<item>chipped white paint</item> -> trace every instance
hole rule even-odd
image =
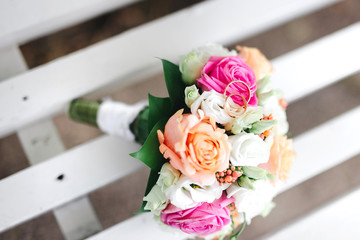
[[[53,123],[51,120],[45,120],[17,131],[22,146],[31,165],[34,165],[44,161],[51,157],[59,154],[65,151],[64,147]],[[66,240],[79,240],[101,230],[102,228],[89,201],[86,196],[72,203],[71,203],[54,210],[54,215]],[[18,48],[16,47],[10,47],[0,51],[0,81],[3,77],[7,77],[18,74],[27,70],[26,64]],[[25,194],[24,198],[21,198],[21,200],[27,199]],[[33,184],[32,188],[36,188],[37,186]],[[24,179],[24,181],[28,181],[28,179]]]
[[[66,240],[79,240],[101,230],[102,228],[91,204],[86,196],[78,196],[81,198],[76,201],[68,203],[64,206],[54,209],[53,213]],[[50,120],[46,120],[30,126],[29,126],[18,131],[18,136],[30,163],[33,165],[43,162],[50,158],[65,152],[65,148],[56,130],[54,123]],[[59,172],[59,174],[52,179],[43,179],[43,181],[50,181],[52,182],[57,181],[59,185],[68,177],[65,173]],[[44,192],[44,194],[54,194],[54,192]],[[29,181],[25,179],[22,181]]]

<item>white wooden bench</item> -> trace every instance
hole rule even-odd
[[[51,6],[45,1],[18,1],[0,3],[0,137],[17,132],[23,148],[32,166],[0,180],[0,233],[52,210],[66,239],[83,239],[89,236],[91,240],[106,239],[133,238],[133,233],[137,231],[137,239],[176,239],[158,228],[149,214],[137,215],[95,235],[91,235],[103,229],[86,195],[91,192],[126,176],[141,168],[142,164],[129,157],[128,153],[136,150],[139,146],[117,137],[101,136],[66,151],[51,118],[62,112],[71,99],[86,95],[102,95],[147,79],[149,75],[160,72],[160,65],[154,55],[176,61],[178,56],[208,41],[230,44],[300,16],[337,2],[333,0],[281,0],[267,1],[263,0],[245,1],[234,0],[206,1],[135,28],[91,46],[28,71],[18,48],[19,44],[93,17],[117,7],[121,7],[133,1],[80,1],[74,2],[54,1]],[[275,68],[273,84],[284,91],[288,100],[294,101],[348,76],[360,71],[356,53],[360,53],[360,22],[272,60]],[[353,119],[360,119],[360,108],[358,107],[296,137],[294,141],[298,156],[288,183],[280,188],[284,191],[351,158],[360,152],[360,147],[357,143],[357,134],[349,134],[350,131],[360,133],[360,126],[352,125]],[[217,31],[201,31],[210,25]],[[332,138],[334,129],[339,128],[336,139]],[[144,229],[140,232],[136,230],[139,222]],[[310,151],[315,143],[319,144],[316,150]],[[13,18],[22,14],[26,8],[28,12],[21,17]],[[43,12],[35,14],[40,5]],[[341,45],[343,51],[333,51]],[[328,151],[340,147],[342,151]],[[225,15],[217,14],[221,9]],[[342,59],[340,63],[332,59]],[[173,26],[179,26],[175,32]]]

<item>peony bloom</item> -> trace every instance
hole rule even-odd
[[[224,194],[220,199],[216,200],[212,203],[201,203],[192,208],[182,210],[178,208],[171,204],[168,205],[167,208],[162,211],[161,217],[161,221],[166,224],[172,227],[177,228],[186,233],[191,234],[195,234],[201,236],[206,236],[213,233],[220,231],[223,227],[231,223],[230,213],[226,206],[234,202],[234,198],[227,198]]]
[[[236,47],[239,52],[240,52],[240,56],[245,60],[246,64],[250,66],[254,71],[256,76],[256,80],[260,80],[261,79],[267,75],[271,74],[273,70],[273,68],[270,62],[257,48],[253,48],[241,46]]]
[[[179,110],[170,118],[166,124],[164,133],[158,130],[158,137],[160,144],[159,150],[166,159],[170,159],[170,163],[174,168],[179,170],[183,174],[200,183],[204,185],[210,185],[216,180],[215,175],[216,172],[225,170],[229,164],[229,157],[230,147],[227,141],[228,138],[223,129],[217,127],[215,123],[211,118],[205,117],[203,112],[199,109],[199,116],[192,114],[182,114],[183,110]]]
[[[256,80],[254,71],[246,64],[240,56],[233,56],[231,57],[211,57],[204,67],[201,74],[201,78],[198,78],[197,81],[198,86],[204,91],[209,91],[213,89],[217,92],[223,94],[227,86],[230,82],[238,80],[244,82],[245,84],[239,82],[235,82],[230,85],[227,90],[227,95],[232,94],[237,94],[243,96],[248,102],[249,106],[257,106],[258,101],[255,93],[257,88],[256,84]],[[243,100],[239,97],[234,96],[232,98],[236,104],[240,105],[244,105]]]
[[[273,140],[273,144],[270,151],[270,158],[268,162],[259,166],[260,167],[266,170],[270,173],[275,175],[279,180],[286,180],[293,162],[295,159],[295,152],[292,145],[292,140],[287,138],[286,136],[277,134],[275,135]]]

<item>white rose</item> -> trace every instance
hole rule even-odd
[[[186,85],[190,85],[195,83],[196,79],[200,77],[202,69],[211,56],[236,56],[238,52],[234,51],[230,51],[222,46],[218,44],[213,43],[209,43],[192,51],[185,56],[180,56],[180,64],[179,69],[182,74],[182,78]]]
[[[180,176],[180,172],[169,164],[170,163],[164,163],[159,173],[159,177],[156,184],[160,186],[162,191],[173,185],[178,181]]]
[[[206,116],[213,117],[217,123],[224,124],[226,124],[234,120],[227,113],[224,108],[225,100],[222,94],[218,93],[213,90],[209,90],[211,91],[207,91],[203,92],[191,106],[191,110],[192,114],[197,114],[198,110],[198,109],[202,109],[204,112]]]
[[[257,166],[262,163],[266,163],[269,159],[270,153],[270,149],[268,145],[258,136],[252,133],[243,132],[236,135],[229,136],[229,142],[231,143],[232,147],[230,154],[230,159],[231,163],[235,166]]]
[[[287,133],[289,129],[289,125],[287,119],[286,113],[281,106],[277,97],[274,95],[269,98],[266,102],[264,106],[264,114],[267,115],[272,114],[273,118],[273,119],[277,121],[277,123],[275,126],[276,130],[278,134],[283,135]]]
[[[186,209],[191,208],[201,202],[206,202],[211,203],[216,199],[220,198],[225,187],[219,187],[218,181],[209,186],[205,186],[195,182],[186,176],[182,175],[177,183],[171,187],[168,188],[165,192],[166,196],[169,198],[171,203],[177,207],[181,209]]]
[[[144,201],[148,201],[147,202],[144,208],[144,209],[149,210],[151,210],[154,214],[155,215],[159,216],[160,215],[162,210],[165,209],[168,203],[168,199],[165,194],[157,184],[154,185],[154,186],[148,194],[148,195],[143,198]]]
[[[232,184],[226,191],[228,197],[235,197],[235,205],[239,213],[246,212],[246,219],[249,224],[252,218],[258,215],[263,212],[263,211],[272,200],[276,193],[276,189],[270,181],[266,180],[258,180],[253,183],[255,189],[253,190],[246,188],[240,187],[236,184]]]

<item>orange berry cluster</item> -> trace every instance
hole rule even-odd
[[[216,173],[216,178],[220,185],[224,184],[229,183],[235,182],[243,173],[241,170],[241,167],[237,166],[233,166],[230,162],[229,168],[224,171]]]

